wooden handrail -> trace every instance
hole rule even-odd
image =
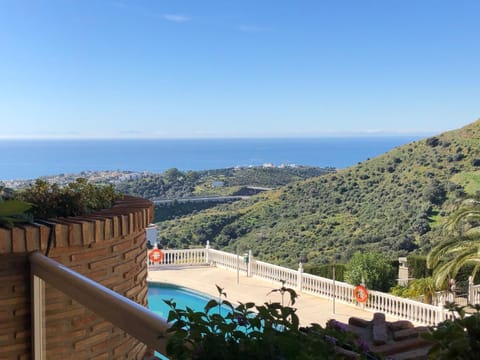
[[[151,348],[165,355],[167,339],[159,336],[166,333],[169,326],[166,320],[137,303],[76,272],[61,264],[43,255],[39,252],[34,252],[29,255],[32,274],[57,288],[71,298],[131,335]]]

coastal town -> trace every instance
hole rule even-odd
[[[61,187],[73,182],[78,178],[85,178],[88,182],[96,184],[109,184],[116,185],[123,182],[140,179],[140,178],[150,176],[162,174],[151,171],[139,171],[117,170],[86,170],[76,173],[63,173],[52,175],[41,176],[37,178],[52,184],[56,184]],[[0,186],[13,189],[21,189],[33,184],[36,179],[0,179]],[[233,169],[238,170],[249,168],[276,169],[290,169],[303,168],[303,166],[289,163],[283,163],[278,165],[271,163],[265,163],[259,166],[250,165],[248,166],[237,166]],[[331,172],[336,170],[335,169],[328,167],[324,169]],[[218,186],[217,182],[214,186]]]
[[[106,183],[115,185],[123,181],[136,179],[152,173],[149,172],[139,172],[116,170],[109,171],[105,170],[106,171],[83,171],[79,173],[64,173],[56,175],[38,177],[43,180],[51,184],[56,184],[60,186],[63,186],[75,181],[79,177],[84,178],[89,182],[97,184]],[[21,179],[15,179],[13,180],[0,180],[0,186],[15,189],[20,189],[28,186],[34,183],[36,179],[29,179],[25,180]]]

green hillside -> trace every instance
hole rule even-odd
[[[413,251],[424,252],[441,237],[440,228],[446,217],[456,209],[466,197],[477,195],[480,188],[480,120],[461,129],[445,133],[396,148],[387,153],[336,173],[293,183],[274,191],[254,197],[249,200],[221,206],[191,216],[160,224],[162,243],[173,248],[204,244],[207,239],[216,247],[232,250],[237,247],[241,251],[251,249],[258,258],[285,265],[295,266],[299,261],[313,263],[344,262],[357,250],[378,250],[393,258]]]
[[[241,191],[246,186],[252,186],[274,188],[296,181],[335,172],[335,169],[304,166],[289,166],[287,167],[245,167],[198,171],[189,171],[183,172],[173,168],[158,174],[149,174],[121,182],[116,185],[116,189],[122,193],[152,199],[175,199],[199,196],[217,196],[244,195]],[[220,186],[213,186],[214,183],[220,183]]]

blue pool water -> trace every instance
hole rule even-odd
[[[176,304],[178,308],[184,309],[188,307],[196,311],[203,311],[205,306],[213,297],[199,293],[189,289],[173,285],[162,283],[148,284],[148,299],[149,309],[165,319],[167,319],[170,308],[163,300],[173,300]],[[161,359],[168,360],[168,358],[157,352],[154,354]],[[222,313],[228,311],[224,308],[222,308]]]
[[[196,311],[203,311],[205,306],[213,297],[199,293],[189,289],[173,285],[161,283],[149,284],[148,299],[149,309],[163,318],[167,319],[170,308],[163,300],[172,300],[177,304],[177,308],[184,309],[188,307]]]

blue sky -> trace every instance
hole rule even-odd
[[[314,136],[360,134],[433,133],[460,127],[480,117],[480,28],[478,24],[480,1],[404,0],[296,0],[288,1],[112,0],[0,0],[0,137],[255,137]]]

